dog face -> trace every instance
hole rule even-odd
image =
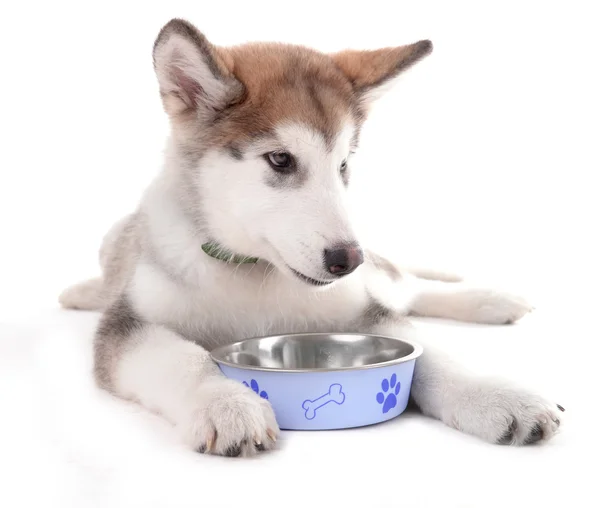
[[[183,20],[172,20],[161,31],[154,46],[154,62],[164,106],[171,120],[175,165],[190,213],[199,219],[209,236],[232,252],[262,257],[292,276],[315,286],[326,286],[357,268],[362,263],[362,253],[346,214],[345,191],[350,175],[351,157],[357,145],[360,130],[372,101],[391,85],[397,75],[431,51],[431,42],[423,41],[405,46],[372,51],[349,51],[328,55],[302,47],[279,44],[251,44],[230,48],[215,47],[191,25]]]

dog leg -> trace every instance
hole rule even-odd
[[[247,455],[273,447],[279,430],[270,404],[241,383],[224,377],[205,349],[162,326],[146,323],[137,316],[124,298],[114,302],[104,315],[97,332],[95,346],[95,375],[100,386],[124,398],[138,402],[145,407],[162,415],[174,424],[185,444],[194,450],[228,456]]]
[[[471,287],[462,283],[448,283],[410,278],[404,282],[411,285],[414,293],[410,307],[411,314],[428,317],[444,318],[467,322],[487,324],[506,324],[515,322],[533,309],[524,299],[514,295],[494,290]]]
[[[379,273],[384,273],[392,284],[396,285],[409,296],[409,311],[414,315],[450,319],[467,322],[487,324],[505,324],[515,322],[533,309],[524,299],[511,294],[489,289],[473,287],[461,281],[461,277],[434,271],[402,268],[391,261],[371,251],[366,251],[366,263]]]
[[[101,310],[105,307],[106,299],[104,284],[103,279],[98,277],[74,285],[69,287],[62,292],[59,297],[59,302],[62,307],[70,309],[89,310]]]
[[[454,362],[444,353],[418,339],[424,345],[424,352],[416,363],[410,396],[424,414],[443,421],[446,425],[479,437],[491,443],[523,445],[549,439],[554,436],[560,424],[560,412],[563,408],[526,389],[515,386],[504,380],[476,376]],[[392,336],[402,337],[407,331],[396,324],[383,324],[375,327],[374,332]]]
[[[479,437],[492,443],[521,445],[549,439],[555,434],[560,424],[559,411],[560,407],[529,391],[516,387],[505,381],[479,377],[470,374],[455,364],[442,353],[428,350],[417,361],[411,393],[413,399],[424,414],[441,420],[448,425],[462,431]]]

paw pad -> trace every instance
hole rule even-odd
[[[259,392],[259,386],[256,380],[252,379],[250,383],[250,385],[246,382],[244,381],[243,383],[245,386],[250,388],[262,398],[268,400],[268,396],[267,392],[263,390]]]
[[[390,379],[384,378],[381,383],[382,391],[377,393],[376,399],[379,404],[382,404],[382,412],[386,413],[397,405],[397,396],[399,393],[401,385],[397,380],[396,374],[393,374]]]

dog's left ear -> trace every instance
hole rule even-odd
[[[423,40],[415,43],[398,47],[364,51],[348,50],[331,55],[335,63],[349,79],[364,105],[368,108],[380,96],[393,86],[395,80],[401,73],[432,52],[433,46],[430,40]]]

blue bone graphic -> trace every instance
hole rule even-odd
[[[309,420],[315,418],[317,410],[330,402],[334,402],[340,406],[345,400],[345,395],[342,391],[342,386],[338,383],[330,385],[329,392],[314,400],[305,400],[302,405],[302,408],[305,409],[305,418]]]

